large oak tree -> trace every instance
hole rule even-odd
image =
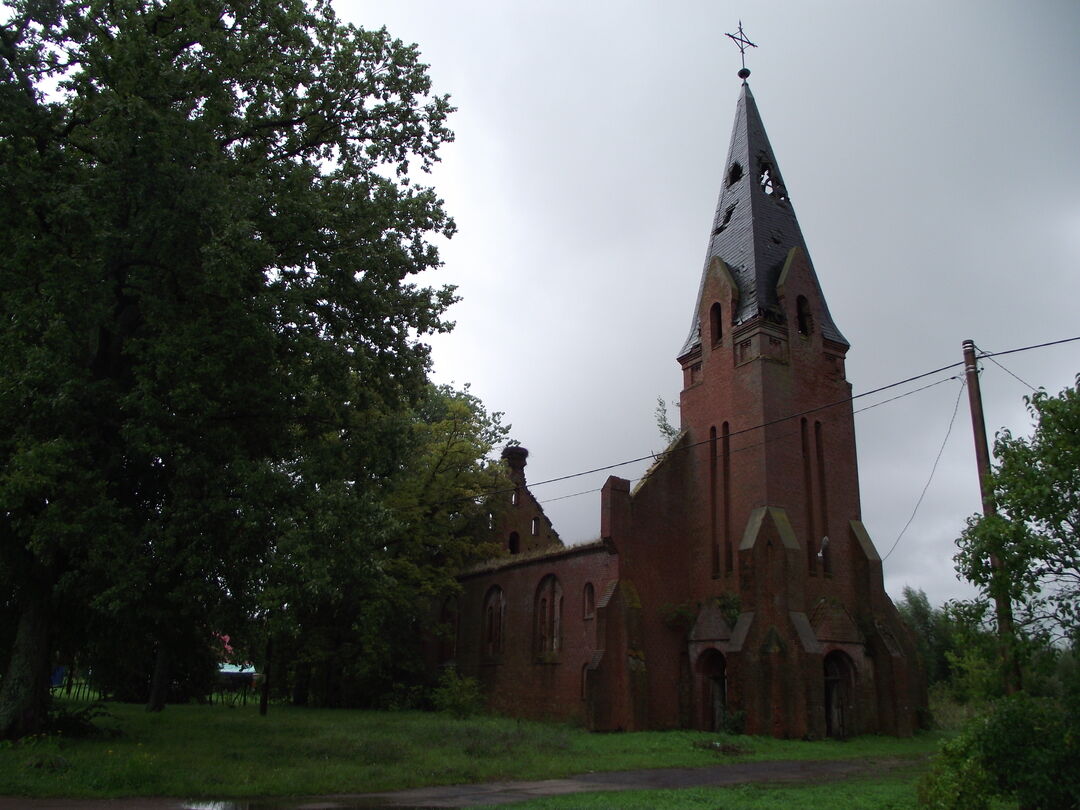
[[[46,711],[48,666],[59,633],[139,627],[157,650],[156,705],[179,637],[214,629],[230,607],[243,603],[306,493],[323,492],[328,520],[363,529],[367,489],[398,462],[388,415],[415,405],[425,389],[428,352],[419,337],[448,327],[441,318],[453,291],[417,286],[410,277],[439,263],[429,236],[453,231],[433,191],[412,182],[447,139],[448,99],[434,95],[417,51],[385,33],[340,24],[327,3],[291,0],[19,0],[3,6],[0,27],[0,535],[0,584],[13,596],[0,602],[12,640],[0,692],[0,738],[40,729]],[[331,437],[351,445],[350,504],[336,511],[327,489],[341,486],[341,471],[316,461]]]

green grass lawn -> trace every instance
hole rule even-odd
[[[0,745],[0,795],[95,797],[143,796],[230,797],[288,796],[388,790],[426,785],[557,777],[592,771],[703,765],[743,761],[872,757],[917,757],[934,752],[940,737],[930,734],[908,739],[870,736],[846,742],[828,741],[806,742],[757,737],[727,737],[724,742],[742,749],[741,754],[721,753],[708,745],[721,739],[717,735],[686,731],[596,734],[565,726],[486,716],[461,721],[434,713],[321,710],[272,706],[268,717],[259,717],[255,707],[170,706],[161,714],[146,714],[140,705],[108,704],[113,719],[98,720],[98,725],[117,730],[117,736],[79,740],[53,736]]]
[[[839,782],[803,785],[779,785],[755,784],[718,788],[697,788],[678,790],[659,790],[591,793],[544,798],[513,805],[516,810],[601,810],[606,807],[624,810],[774,810],[778,808],[798,808],[802,810],[882,810],[913,810],[917,807],[915,781],[923,770],[917,769],[891,775],[887,778],[873,779],[854,778]]]

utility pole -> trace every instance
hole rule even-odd
[[[985,426],[975,347],[972,340],[965,340],[962,345],[975,444],[977,468],[979,477],[983,514],[988,517],[997,514],[993,496],[990,461]],[[1015,652],[1015,632],[1010,598],[1003,591],[1001,579],[1006,575],[998,555],[991,551],[990,562],[993,573],[992,593],[994,600],[1004,684],[1006,694],[1011,694],[1021,689],[1021,675]]]

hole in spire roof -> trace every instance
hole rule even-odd
[[[772,168],[770,164],[763,161],[760,165],[758,180],[759,184],[766,195],[772,195],[775,190]]]
[[[785,188],[776,176],[775,171],[772,166],[767,160],[759,159],[758,182],[764,193],[776,200],[782,202],[786,202],[788,198]]]
[[[732,185],[742,178],[743,174],[743,169],[740,163],[736,161],[732,163],[728,173],[727,182],[728,187]]]
[[[714,235],[723,232],[730,222],[737,203],[734,203],[728,207],[725,213],[721,223],[714,231]]]

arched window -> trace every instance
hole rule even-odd
[[[583,616],[586,620],[595,617],[595,589],[591,582],[584,585],[583,596]]]
[[[499,655],[503,649],[503,632],[505,616],[505,602],[502,589],[498,586],[492,586],[488,591],[485,597],[483,611],[483,651],[485,656],[492,657]]]
[[[563,604],[562,586],[554,575],[547,575],[541,580],[536,593],[534,614],[535,618],[535,650],[538,657],[556,653],[561,649],[561,620]]]
[[[811,334],[813,330],[813,317],[806,297],[801,295],[797,297],[796,305],[797,323],[798,331],[800,335],[807,336]]]
[[[520,551],[520,537],[518,532],[514,531],[510,533],[508,540],[508,549],[511,554],[518,554]]]
[[[713,346],[721,343],[723,335],[722,310],[721,304],[717,302],[712,305],[710,309],[710,333]]]

